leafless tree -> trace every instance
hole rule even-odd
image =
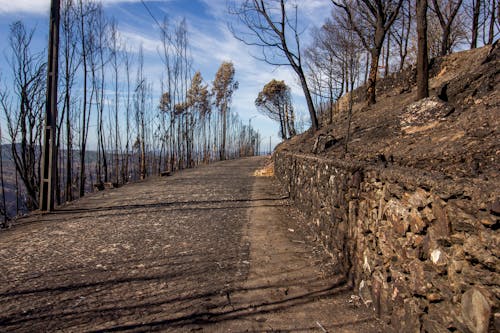
[[[124,50],[123,54],[127,86],[126,90],[125,113],[125,150],[122,156],[122,169],[121,173],[122,177],[122,181],[125,185],[129,180],[129,166],[130,148],[131,150],[130,143],[131,138],[130,129],[131,129],[130,122],[131,100],[131,82],[130,78],[131,64],[132,61],[130,53],[126,50]]]
[[[311,93],[319,98],[319,103],[316,104],[316,110],[321,110],[325,100],[327,104],[327,109],[331,110],[334,103],[344,92],[345,73],[342,66],[339,66],[339,51],[336,46],[337,39],[330,34],[338,30],[328,28],[334,23],[330,19],[319,29],[313,30],[313,44],[305,50],[305,57],[307,61],[307,74],[310,82],[312,82]]]
[[[489,12],[490,22],[489,20],[488,35],[487,44],[493,44],[493,43],[495,36],[498,36],[498,33],[500,29],[500,5],[496,2],[498,1],[493,0],[490,5],[491,5]]]
[[[104,133],[104,112],[105,78],[105,66],[108,61],[106,51],[107,41],[108,23],[105,17],[101,3],[97,3],[93,15],[92,26],[89,26],[89,40],[91,44],[92,52],[90,52],[90,68],[92,80],[92,88],[94,99],[93,105],[95,106],[97,117],[97,169],[97,182],[101,184],[108,181],[108,160],[106,152],[106,139]]]
[[[0,125],[0,182],[2,199],[0,209],[0,215],[2,216],[2,220],[0,220],[0,229],[6,227],[9,218],[7,210],[6,199],[5,187],[4,178],[4,170],[3,161],[4,157],[3,152],[3,143],[2,128]],[[2,109],[5,104],[6,93],[2,90],[0,93],[0,106]],[[1,81],[1,75],[0,77],[0,83]]]
[[[363,53],[363,48],[359,39],[351,27],[348,19],[343,11],[339,12],[333,11],[332,18],[328,18],[316,35],[314,35],[314,41],[312,47],[307,50],[306,54],[310,60],[309,67],[311,72],[316,72],[323,71],[328,90],[330,117],[330,122],[333,122],[334,109],[333,108],[334,101],[338,100],[344,92],[349,92],[358,83],[354,82],[350,82],[351,78],[358,80],[359,75],[351,76],[351,62],[352,54],[359,55]],[[357,67],[355,71],[361,71]],[[359,56],[357,61],[359,62]]]
[[[367,102],[373,105],[376,101],[376,85],[380,55],[386,35],[389,30],[396,19],[403,2],[403,0],[357,0],[353,1],[347,0],[332,0],[332,3],[336,6],[343,9],[347,15],[350,24],[359,37],[361,42],[366,49],[370,51],[371,59],[370,72],[369,72],[367,92]]]
[[[231,14],[235,15],[241,24],[245,25],[248,31],[239,31],[233,25],[230,28],[236,38],[248,45],[260,47],[262,52],[261,60],[273,65],[287,65],[291,66],[300,81],[306,101],[310,117],[312,129],[315,131],[319,128],[316,112],[306,77],[304,70],[304,66],[301,52],[300,33],[298,22],[298,5],[285,0],[246,0],[238,5],[231,6],[229,10]]]
[[[460,9],[463,0],[432,0],[433,5],[432,10],[436,15],[438,19],[442,32],[441,39],[441,46],[440,55],[443,56],[451,52],[452,47],[451,38],[453,23]]]
[[[148,90],[148,85],[147,80],[144,74],[143,66],[144,66],[143,48],[141,44],[138,59],[138,65],[136,81],[136,86],[134,92],[134,109],[137,132],[137,136],[135,144],[133,144],[139,148],[139,170],[140,180],[145,179],[147,175],[146,154],[146,105],[146,101]]]
[[[402,6],[400,10],[400,14],[398,18],[395,22],[392,31],[392,35],[398,47],[399,61],[399,70],[403,70],[407,61],[408,51],[413,24],[412,4],[412,0],[404,0]]]
[[[92,92],[89,99],[88,89],[89,57],[93,52],[92,41],[89,35],[89,30],[93,23],[92,17],[95,10],[95,4],[88,0],[78,0],[78,12],[77,10],[80,46],[80,54],[82,61],[83,91],[83,96],[81,118],[81,124],[79,136],[80,144],[79,143],[80,155],[79,196],[81,197],[85,196],[86,177],[86,163],[85,161],[91,111],[91,104],[88,102],[92,100]]]
[[[77,48],[78,38],[78,31],[74,24],[77,19],[75,4],[74,0],[65,0],[62,2],[61,25],[62,66],[60,78],[62,82],[63,92],[63,105],[61,115],[61,122],[58,133],[58,138],[62,130],[62,123],[64,120],[66,132],[65,177],[65,201],[73,201],[73,150],[72,111],[73,107],[72,94],[72,89],[75,82],[76,73],[80,64],[80,59]]]
[[[347,125],[344,146],[344,150],[346,154],[348,151],[348,145],[350,141],[352,117],[353,111],[354,86],[360,75],[360,58],[361,52],[357,52],[358,45],[358,41],[355,31],[348,26],[342,40],[343,49],[345,50],[345,56],[346,78],[347,83],[350,85],[348,101]]]
[[[472,33],[471,40],[471,48],[476,48],[477,46],[479,31],[479,20],[481,8],[481,6],[483,2],[482,0],[472,0],[472,25],[471,29]]]
[[[120,162],[119,153],[121,149],[120,133],[119,112],[119,78],[120,56],[121,50],[120,50],[118,29],[116,21],[112,21],[110,25],[109,35],[109,44],[111,63],[113,72],[114,80],[114,123],[112,127],[114,128],[114,170],[115,176],[114,178],[116,183],[119,183],[120,169]]]
[[[18,21],[10,26],[9,42],[11,49],[10,63],[14,80],[14,89],[17,99],[16,105],[11,111],[4,104],[4,111],[7,121],[8,130],[11,141],[12,156],[18,173],[24,185],[27,195],[27,206],[30,210],[38,208],[38,203],[41,151],[36,147],[40,147],[42,126],[41,118],[45,99],[45,74],[46,64],[43,60],[43,53],[32,53],[31,46],[34,30],[28,31],[22,22]]]

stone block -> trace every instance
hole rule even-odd
[[[424,332],[431,333],[449,333],[450,331],[440,323],[436,320],[429,318],[429,316],[424,316],[422,320],[422,328]]]
[[[486,237],[479,237],[474,235],[470,235],[465,241],[463,248],[467,258],[472,261],[480,263],[491,270],[496,271],[500,271],[500,261],[497,256],[492,255],[492,249],[488,248],[488,243]],[[494,249],[497,250],[496,247],[492,243]]]
[[[500,198],[496,198],[493,202],[490,203],[489,207],[490,213],[498,216],[499,214],[500,216]]]
[[[415,295],[421,295],[421,296],[425,295],[428,291],[426,279],[426,275],[424,269],[424,263],[419,260],[414,260],[409,263],[408,268],[410,274],[408,283],[411,292]]]
[[[358,293],[360,297],[364,304],[368,307],[373,308],[373,302],[371,288],[370,284],[364,280],[361,280],[361,281],[358,288]]]
[[[432,240],[436,242],[443,241],[449,241],[450,235],[450,224],[447,213],[441,200],[438,199],[434,201],[433,208],[433,215],[437,218],[429,229],[429,234]]]
[[[427,207],[425,207],[421,212],[421,217],[423,217],[427,222],[431,222],[435,220],[435,217],[433,213],[431,208]]]
[[[422,232],[427,225],[427,224],[422,218],[417,210],[413,209],[412,209],[409,214],[408,219],[410,226],[410,228],[412,232],[417,234]]]
[[[428,205],[430,201],[429,194],[428,192],[420,188],[416,188],[418,189],[415,192],[411,193],[404,193],[403,196],[403,201],[412,207],[417,208],[422,208]]]
[[[391,322],[397,332],[414,333],[420,333],[421,329],[420,316],[423,312],[418,303],[417,300],[409,298],[404,300],[403,305],[394,309],[392,317]]]
[[[486,295],[484,291],[477,287],[473,287],[468,290],[462,295],[461,308],[461,313],[463,322],[472,333],[487,333],[491,314],[491,305],[487,295]]]
[[[404,193],[404,191],[402,187],[398,185],[392,183],[388,183],[386,186],[386,191],[388,195],[391,195],[391,197],[402,198]],[[388,197],[387,199],[389,199]]]
[[[467,213],[461,209],[453,205],[454,206],[450,205],[446,207],[446,213],[450,220],[451,228],[454,233],[459,232],[465,232],[473,234],[477,234],[477,232],[481,226],[481,225],[477,218]]]
[[[384,209],[384,214],[391,223],[393,227],[394,232],[399,235],[404,236],[408,230],[409,226],[408,216],[408,212],[406,207],[402,205],[400,201],[394,199],[390,199],[387,203]]]
[[[467,265],[467,262],[464,260],[451,260],[448,266],[447,274],[448,278],[448,284],[454,294],[460,294],[464,292],[467,285],[464,281],[464,277],[462,273],[463,271],[464,265]]]

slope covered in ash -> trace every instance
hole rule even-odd
[[[456,53],[443,58],[435,59],[431,62],[430,97],[416,102],[415,70],[410,69],[381,80],[377,87],[377,104],[368,107],[363,101],[364,86],[353,92],[354,103],[350,138],[346,154],[344,145],[346,136],[348,96],[344,96],[337,105],[338,110],[332,117],[324,115],[322,129],[316,133],[307,132],[282,144],[278,149],[282,149],[340,159],[351,160],[368,164],[383,164],[397,167],[414,168],[452,178],[472,177],[488,182],[498,179],[500,164],[500,96],[499,92],[500,48],[497,42],[496,45],[473,50]]]

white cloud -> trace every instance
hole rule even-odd
[[[140,46],[142,45],[144,53],[155,53],[156,55],[157,49],[161,47],[161,43],[159,38],[154,39],[139,33],[130,31],[121,30],[120,33],[121,36],[126,42],[127,47],[130,47],[133,52],[138,52]]]
[[[0,14],[19,13],[33,14],[42,15],[48,15],[51,1],[49,0],[0,0]],[[140,2],[140,0],[102,0],[103,5],[111,5],[119,3],[123,3],[127,2],[129,3]],[[152,0],[144,0],[147,1],[154,1]],[[163,0],[166,1],[172,1],[170,0]]]
[[[9,0],[0,0],[0,14],[15,13],[45,14],[49,13],[50,4],[50,0],[19,0],[15,1]]]

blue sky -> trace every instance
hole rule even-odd
[[[252,118],[252,124],[266,139],[266,146],[271,135],[273,145],[279,142],[278,135],[278,125],[257,112],[254,106],[254,100],[264,84],[274,78],[283,80],[292,87],[292,96],[297,109],[307,119],[307,113],[300,86],[298,86],[294,75],[288,67],[272,67],[253,58],[252,54],[258,55],[258,51],[247,46],[235,39],[227,28],[227,21],[232,18],[227,14],[226,0],[165,0],[161,1],[144,1],[159,22],[166,14],[170,20],[177,21],[185,17],[188,25],[189,38],[193,59],[193,70],[200,70],[206,82],[211,82],[221,62],[229,59],[235,64],[236,78],[240,84],[239,90],[234,94],[232,110],[238,113],[245,122]],[[157,48],[160,44],[160,30],[139,0],[103,0],[106,15],[116,18],[120,32],[131,48],[137,50],[142,43],[145,55],[145,70],[156,91],[159,91],[162,67],[161,61],[157,53]],[[9,70],[5,57],[8,47],[8,39],[9,25],[16,20],[21,20],[29,27],[37,27],[34,45],[35,50],[42,50],[47,43],[48,27],[48,17],[50,0],[0,0],[0,70],[4,77]],[[306,46],[309,39],[309,28],[321,25],[330,13],[332,8],[329,0],[298,1],[301,25],[305,30],[302,37]]]

